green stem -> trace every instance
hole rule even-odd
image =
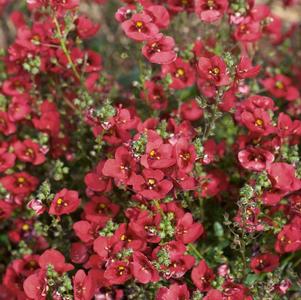
[[[61,48],[67,59],[69,65],[70,65],[73,72],[76,78],[80,81],[81,81],[81,77],[77,70],[75,65],[73,62],[69,52],[66,45],[66,39],[63,35],[58,21],[56,17],[55,18],[54,16],[53,21],[56,27],[57,33],[58,33],[60,42]]]
[[[203,259],[203,258],[201,254],[194,245],[195,244],[189,244],[188,246],[188,250],[189,250],[195,254],[197,258],[198,257],[199,259]]]

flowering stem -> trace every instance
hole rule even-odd
[[[75,76],[79,81],[81,81],[81,77],[77,70],[75,65],[73,62],[69,52],[66,45],[66,41],[64,36],[63,35],[58,21],[56,17],[54,17],[53,20],[56,27],[57,32],[59,36],[60,43],[62,50],[64,53],[68,61],[69,65],[70,65]]]
[[[197,258],[198,257],[199,259],[203,259],[202,255],[200,253],[197,249],[194,244],[188,244],[188,250],[189,250],[195,254]]]

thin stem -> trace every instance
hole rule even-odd
[[[188,247],[188,249],[192,251],[196,256],[197,257],[200,259],[204,259],[203,258],[201,254],[194,245],[195,244],[189,244]]]
[[[77,70],[75,65],[73,62],[69,52],[66,45],[66,40],[62,33],[59,23],[56,17],[54,17],[53,20],[56,27],[57,32],[59,35],[60,44],[63,51],[67,59],[69,65],[70,65],[73,72],[76,78],[80,81],[81,81],[81,77]]]

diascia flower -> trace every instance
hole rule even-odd
[[[165,300],[184,299],[190,299],[190,294],[186,284],[182,284],[182,285],[175,283],[171,285],[170,284],[169,288],[165,287],[161,287],[157,292],[156,296],[156,300]]]
[[[158,27],[153,22],[153,18],[148,15],[144,13],[140,13],[138,14],[134,14],[131,18],[130,20],[127,20],[122,23],[122,28],[125,33],[128,37],[133,39],[137,41],[145,41],[151,38],[156,35],[159,31]]]
[[[203,114],[203,110],[198,104],[196,100],[193,99],[186,102],[181,105],[180,110],[181,118],[185,120],[194,121],[196,121],[202,118]]]
[[[162,76],[166,76],[166,75],[170,74],[172,78],[172,83],[170,84],[170,88],[177,89],[183,89],[190,86],[194,84],[195,80],[195,72],[194,70],[188,62],[186,62],[180,58],[178,58],[172,63],[167,65],[163,65],[162,68]]]
[[[141,96],[143,100],[144,100],[149,104],[151,108],[158,110],[163,110],[167,108],[168,103],[167,98],[165,94],[163,86],[155,81],[156,80],[148,80],[145,82],[145,86],[144,91],[141,92]]]
[[[212,23],[220,19],[228,8],[228,1],[226,0],[195,0],[195,11],[201,20],[205,22]]]
[[[0,171],[1,173],[6,171],[8,169],[14,166],[15,164],[15,160],[16,158],[14,154],[13,153],[5,152],[4,153],[0,153]]]
[[[67,272],[74,269],[74,265],[65,262],[65,258],[63,254],[57,250],[53,249],[48,249],[39,257],[39,261],[38,261],[40,268],[44,269],[46,270],[49,265],[52,265],[54,268],[58,273],[62,273]]]
[[[61,10],[65,10],[72,9],[76,8],[79,4],[79,0],[66,0],[62,1],[52,0],[27,0],[27,3],[30,9],[37,9],[43,6],[48,7],[46,6],[50,6],[52,9]]]
[[[223,59],[218,56],[214,56],[209,58],[203,57],[201,57],[198,62],[198,69],[200,77],[204,79],[208,80],[216,86],[224,86],[229,84],[230,82],[230,78],[228,74],[226,63],[223,60]]]
[[[88,17],[84,16],[79,16],[76,23],[77,27],[78,36],[84,39],[90,38],[96,34],[100,27],[100,26],[101,25],[92,23],[92,22]]]
[[[123,183],[127,184],[127,182],[131,179],[133,172],[135,172],[136,167],[136,163],[129,152],[125,147],[118,147],[115,153],[115,159],[108,159],[104,164],[102,171],[103,174],[108,177],[112,177],[117,179]]]
[[[136,280],[141,283],[145,284],[151,282],[156,282],[160,279],[158,271],[155,268],[145,255],[144,255],[140,252],[134,252],[133,256],[133,260],[131,266],[132,273]]]
[[[35,177],[30,175],[26,172],[19,172],[11,175],[3,176],[5,177],[0,178],[0,182],[6,190],[13,194],[18,195],[25,195],[25,196],[29,194],[35,190],[39,182],[39,180]]]
[[[196,0],[167,0],[167,4],[169,9],[173,12],[177,13],[178,12],[186,11],[189,12],[193,12],[194,10],[194,1]]]
[[[193,220],[192,216],[190,213],[186,213],[183,217],[179,219],[177,223],[175,233],[176,231],[175,236],[178,241],[182,241],[185,244],[192,243],[194,242],[203,234],[204,230],[202,225],[198,223],[194,223]]]
[[[205,260],[201,260],[197,266],[193,268],[192,272],[191,273],[191,278],[195,286],[201,291],[206,291],[210,290],[211,286],[211,282],[214,280],[215,276],[213,270],[209,268]]]
[[[175,159],[173,156],[173,149],[172,145],[163,142],[163,141],[159,136],[153,140],[149,141],[146,146],[145,154],[141,156],[141,164],[146,168],[151,169],[149,168],[156,169],[164,169],[170,167],[176,163]]]
[[[238,159],[241,164],[245,169],[259,172],[264,170],[268,168],[274,160],[274,155],[270,152],[266,150],[259,148],[250,147],[244,150],[243,150],[238,153]]]
[[[261,69],[261,66],[253,66],[250,58],[246,56],[242,56],[236,68],[236,75],[238,79],[254,78],[255,77],[258,75]]]
[[[31,107],[30,107],[28,98],[25,96],[17,96],[13,97],[10,104],[9,103],[8,112],[8,116],[11,121],[14,122],[22,120],[29,116],[29,115],[31,111]]]
[[[145,9],[145,13],[149,15],[152,19],[154,23],[159,27],[157,28],[163,29],[168,27],[170,22],[170,16],[168,10],[162,5],[150,5],[152,6],[147,6]]]
[[[241,115],[241,121],[251,132],[264,136],[268,135],[274,132],[276,130],[275,129],[272,124],[271,119],[269,115],[265,110],[261,109],[253,109],[255,110],[251,112],[247,111],[244,111]]]
[[[296,172],[294,166],[291,165],[286,163],[278,162],[274,162],[268,169],[268,174],[274,188],[284,191],[288,192],[292,192],[300,189],[301,187],[301,180],[296,177]]]
[[[298,90],[294,85],[293,87],[292,82],[290,78],[281,74],[278,74],[273,77],[267,78],[263,80],[262,81],[263,86],[275,97],[279,98],[283,98],[287,100],[288,101],[293,101],[297,99],[300,95]]]
[[[84,180],[87,187],[93,191],[98,192],[106,192],[111,190],[112,186],[112,181],[109,177],[104,176],[102,172],[104,164],[104,161],[100,161],[97,165],[95,170],[87,174],[86,175]]]
[[[279,257],[276,255],[272,253],[263,253],[265,254],[260,254],[256,256],[251,259],[250,266],[253,272],[258,273],[267,272],[271,272],[278,267],[279,263]]]
[[[36,143],[29,139],[23,141],[16,141],[13,145],[17,158],[21,160],[22,161],[31,163],[34,165],[39,165],[44,163],[46,159],[44,155],[40,150],[40,145]]]
[[[104,273],[104,277],[108,282],[108,283],[112,285],[115,284],[122,284],[129,280],[132,276],[130,271],[130,267],[128,263],[123,261],[113,261],[108,267]]]
[[[275,245],[275,249],[277,253],[292,253],[297,251],[301,249],[301,218],[297,217],[292,220],[292,222],[284,226],[283,229],[279,232]]]
[[[52,201],[50,206],[49,213],[50,214],[58,216],[65,214],[69,214],[73,212],[77,209],[80,204],[80,200],[77,191],[69,190],[65,188],[58,193],[57,193]]]
[[[4,134],[5,135],[9,135],[13,134],[16,130],[16,126],[14,122],[10,121],[7,112],[1,111],[0,111],[0,132]]]
[[[142,176],[140,175],[133,176],[129,184],[133,186],[134,190],[144,197],[149,200],[157,199],[161,199],[165,197],[169,193],[173,187],[172,182],[163,178],[165,177],[163,172],[159,170],[146,169],[142,171]]]
[[[195,161],[197,156],[196,154],[195,147],[191,144],[189,144],[188,140],[187,140],[183,138],[176,143],[175,148],[175,154],[177,161],[177,165],[180,170],[186,172],[184,173],[189,173],[193,169]]]
[[[160,33],[155,36],[149,39],[146,43],[142,49],[143,54],[150,62],[158,64],[169,64],[176,60],[177,56],[177,55],[174,50],[175,44],[173,37],[165,36],[161,33]]]
[[[90,272],[87,276],[83,270],[78,270],[75,275],[73,279],[74,299],[75,300],[91,300],[95,294],[96,287],[96,283],[95,278],[94,279]]]

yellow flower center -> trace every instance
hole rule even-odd
[[[136,23],[136,27],[139,33],[140,31],[141,33],[143,26],[143,22],[141,21],[137,21]]]
[[[30,227],[28,224],[23,224],[22,229],[24,231],[28,231]]]
[[[181,68],[179,68],[178,70],[177,68],[176,75],[177,79],[179,77],[183,77],[185,75],[185,71]]]
[[[62,205],[63,201],[63,199],[62,198],[58,198],[57,200],[57,204],[60,205]]]
[[[275,86],[277,89],[283,89],[284,88],[284,84],[280,81],[276,81]]]
[[[156,180],[152,178],[150,178],[149,180],[148,178],[148,183],[150,186],[154,186],[156,182]]]
[[[25,178],[23,177],[19,177],[17,180],[17,182],[21,184],[25,182]]]
[[[259,127],[262,127],[264,123],[263,120],[259,119],[258,118],[255,122],[255,125]]]

